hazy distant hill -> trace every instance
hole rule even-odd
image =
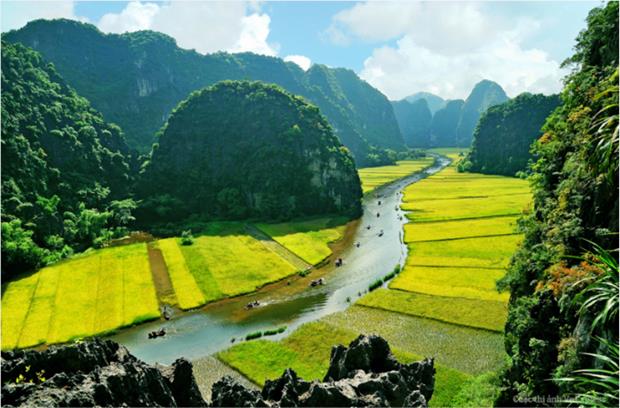
[[[438,110],[444,107],[448,101],[438,96],[431,93],[425,92],[418,92],[403,99],[413,103],[421,99],[425,99],[431,112],[431,114],[435,114]]]
[[[425,99],[419,99],[414,102],[410,102],[406,99],[399,101],[391,101],[394,112],[406,145],[410,147],[427,147],[431,146],[430,132],[431,128],[432,114]]]
[[[473,90],[465,101],[461,111],[461,115],[456,132],[456,145],[465,147],[470,146],[475,128],[481,115],[490,107],[504,102],[509,99],[500,85],[492,81],[486,80],[482,80],[474,86]]]
[[[157,130],[164,124],[172,109],[192,91],[225,79],[250,79],[276,83],[291,92],[305,97],[320,108],[344,145],[350,149],[359,164],[371,164],[367,156],[374,151],[373,147],[399,149],[405,148],[391,105],[384,95],[360,79],[351,70],[330,68],[315,63],[306,73],[296,65],[276,58],[247,53],[238,54],[218,53],[206,55],[179,48],[171,37],[157,32],[145,31],[122,34],[103,34],[95,26],[70,20],[38,20],[29,23],[22,29],[3,34],[4,39],[11,42],[20,42],[41,52],[76,90],[90,100],[94,107],[101,111],[106,119],[117,123],[123,128],[130,146],[144,153],[149,150]]]

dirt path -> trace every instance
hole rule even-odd
[[[290,263],[296,268],[301,271],[305,270],[312,267],[312,265],[308,263],[286,248],[274,240],[268,235],[263,232],[253,225],[247,223],[245,226],[246,231],[254,238],[260,241],[265,247],[278,255]]]
[[[172,306],[178,304],[175,292],[171,282],[166,264],[160,249],[156,247],[152,242],[147,245],[148,251],[148,255],[150,267],[160,306],[168,305]]]

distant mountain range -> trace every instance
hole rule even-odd
[[[392,101],[395,115],[406,144],[411,147],[461,146],[466,147],[471,144],[474,131],[480,117],[489,107],[503,103],[509,99],[499,84],[488,80],[483,80],[475,85],[467,99],[448,101],[436,95],[426,92],[420,92],[407,97],[399,101]],[[431,117],[429,126],[428,116]]]
[[[174,107],[191,92],[222,80],[249,79],[278,84],[290,92],[304,97],[319,107],[344,145],[352,152],[358,165],[379,164],[386,156],[384,149],[403,150],[405,145],[388,99],[380,92],[361,79],[351,70],[315,64],[307,71],[281,59],[248,53],[231,54],[219,53],[205,55],[179,48],[173,38],[158,32],[141,31],[119,35],[102,33],[95,26],[70,20],[34,20],[22,28],[2,34],[3,41],[19,42],[40,52],[46,60],[52,62],[62,77],[104,115],[105,120],[116,123],[123,129],[130,147],[144,153],[149,151],[158,131],[166,121]]]

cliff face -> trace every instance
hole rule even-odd
[[[157,197],[167,195],[176,201],[174,217],[199,214],[230,219],[239,219],[250,216],[271,219],[285,219],[295,216],[334,213],[356,216],[361,212],[361,191],[359,179],[352,158],[334,135],[328,123],[315,107],[275,86],[256,82],[243,82],[227,81],[194,93],[175,110],[162,132],[157,146],[141,177],[139,194],[145,201],[145,212],[150,212],[149,203],[162,203]]]
[[[508,98],[501,86],[493,81],[484,80],[477,83],[463,105],[459,122],[456,132],[456,145],[464,147],[468,147],[471,143],[476,126],[480,117],[489,107],[500,104],[508,100]]]
[[[303,96],[321,109],[344,145],[351,151],[359,165],[365,164],[372,147],[402,149],[404,144],[388,100],[383,94],[362,80],[352,70],[336,69],[316,64],[306,73],[293,63],[286,63],[282,59],[247,53],[232,54],[220,53],[201,55],[196,52],[179,48],[170,36],[150,31],[141,31],[119,35],[102,33],[94,26],[69,20],[35,20],[21,29],[3,34],[3,39],[12,42],[19,42],[40,52],[80,94],[84,96],[109,120],[121,126],[131,147],[143,153],[150,150],[156,131],[165,123],[173,108],[193,91],[212,85],[218,81],[248,79],[277,84],[292,93]]]

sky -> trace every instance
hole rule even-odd
[[[601,5],[601,1],[439,1],[429,2],[407,1],[230,1],[189,1],[185,0],[149,1],[1,1],[0,19],[2,32],[21,27],[31,20],[41,18],[69,18],[93,24],[106,33],[118,33],[147,29],[163,32],[175,38],[178,46],[204,53],[220,51],[237,52],[250,51],[291,61],[306,69],[313,63],[352,69],[361,77],[394,101],[420,91],[432,92],[446,99],[465,99],[475,84],[484,78],[497,81],[512,98],[524,91],[549,94],[561,90],[563,76],[568,72],[560,67],[563,60],[571,55],[575,37],[585,26],[585,18],[591,8]]]

